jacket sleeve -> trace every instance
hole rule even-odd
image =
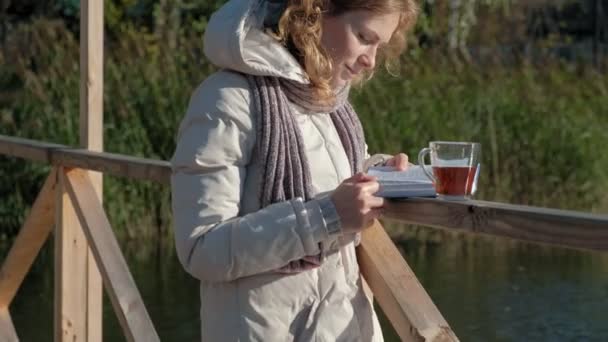
[[[247,81],[240,75],[224,71],[216,74],[203,83],[192,97],[186,116],[180,126],[176,149],[171,162],[173,171],[171,181],[176,246],[178,257],[184,268],[192,275],[201,280],[213,282],[227,281],[280,268],[293,260],[320,253],[320,243],[330,238],[319,202],[329,198],[314,199],[304,203],[300,198],[271,205],[258,211],[239,217],[247,166],[255,144],[255,130],[251,113]]]

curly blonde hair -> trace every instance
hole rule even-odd
[[[401,13],[398,25],[389,42],[378,54],[379,64],[384,64],[389,71],[393,70],[398,64],[398,57],[404,50],[407,44],[407,35],[414,25],[418,14],[418,6],[414,0],[288,0],[287,5],[276,27],[268,28],[274,37],[285,45],[298,60],[306,72],[318,100],[333,101],[334,93],[330,86],[332,74],[332,61],[330,56],[321,44],[322,27],[321,22],[324,15],[337,16],[350,11],[363,10],[378,14],[395,13]],[[373,72],[368,75],[367,79],[371,78]]]

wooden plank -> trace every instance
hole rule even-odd
[[[103,69],[104,47],[104,2],[96,0],[85,0],[81,2],[80,31],[80,124],[80,146],[91,151],[103,151],[103,87],[104,73]],[[87,247],[87,338],[88,342],[102,342],[102,285],[101,276],[90,250]],[[88,172],[98,197],[102,203],[103,174],[96,172]]]
[[[363,231],[361,244],[357,249],[357,256],[361,271],[381,308],[402,340],[407,341],[459,341],[452,330],[418,280],[413,272],[381,225],[376,221],[372,227]]]
[[[149,180],[169,185],[171,173],[170,162],[158,160],[140,158],[104,152],[89,151],[85,149],[73,148],[67,146],[8,136],[0,135],[0,154],[17,157],[40,162],[74,168],[79,168],[97,171],[112,175],[144,180]]]
[[[419,198],[391,201],[387,202],[385,208],[386,218],[393,219],[403,222],[441,228],[466,230],[472,232],[512,238],[532,242],[553,244],[567,247],[606,251],[608,247],[608,215],[595,215],[579,212],[479,201],[445,201],[437,199],[429,199]]]
[[[106,289],[128,341],[159,341],[159,338],[145,308],[144,304],[114,235],[109,222],[97,197],[94,189],[86,172],[78,169],[74,169],[63,175],[71,199],[76,205],[76,212],[81,222],[102,275]]]
[[[104,12],[103,1],[93,0],[81,0],[80,41],[80,130],[80,146],[90,150],[103,151],[103,87],[104,73],[103,69],[104,49],[103,19]]]
[[[4,135],[0,135],[0,154],[22,158],[34,161],[42,162],[50,164],[52,160],[52,154],[54,150],[67,148],[67,146],[58,144],[43,142]]]
[[[54,330],[56,342],[86,341],[88,335],[87,330],[87,266],[88,244],[79,223],[73,206],[66,191],[62,175],[63,171],[58,169],[58,181],[56,207],[55,254],[55,299]]]
[[[16,333],[10,314],[6,308],[0,308],[0,342],[18,342],[19,340]]]
[[[55,218],[56,169],[53,169],[47,178],[30,211],[20,231],[3,263],[0,273],[0,308],[7,308],[12,301],[17,291],[44,243],[47,239],[53,227]]]

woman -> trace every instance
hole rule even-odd
[[[278,1],[231,0],[211,17],[205,35],[205,53],[210,61],[222,69],[205,80],[194,93],[179,130],[177,147],[172,160],[172,188],[176,243],[179,260],[190,274],[200,280],[202,339],[212,341],[382,341],[382,335],[371,301],[364,293],[355,253],[359,233],[381,214],[383,199],[372,195],[379,189],[376,180],[361,172],[367,165],[384,157],[364,159],[367,153],[359,120],[347,100],[349,86],[374,70],[377,54],[397,55],[403,48],[405,35],[415,21],[416,7],[412,0],[304,0]],[[389,165],[406,168],[407,156],[400,154],[384,161]]]

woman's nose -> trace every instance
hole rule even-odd
[[[366,51],[359,58],[361,65],[365,68],[370,70],[374,69],[375,65],[376,57],[376,47],[372,47]]]

